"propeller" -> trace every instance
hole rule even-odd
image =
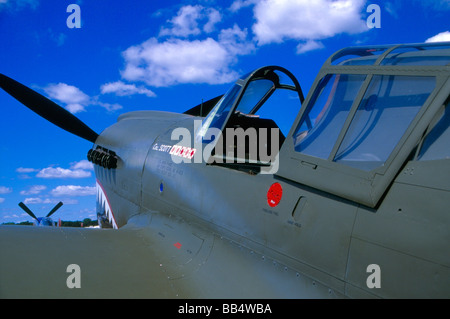
[[[21,201],[18,205],[33,218],[40,224],[43,218],[37,218],[31,210],[22,202]],[[45,218],[48,218],[60,208],[63,204],[61,201],[57,204],[56,204],[54,208],[47,214]],[[50,219],[49,219],[50,221],[52,220]]]
[[[20,202],[19,205],[22,209],[30,215],[33,219],[38,220],[38,219],[30,209],[22,202]]]
[[[46,215],[47,219],[49,217],[64,204],[61,202],[60,202]]]
[[[97,140],[98,134],[76,117],[65,109],[37,92],[6,76],[0,73],[0,87],[20,102],[39,115],[59,127],[67,131],[93,143]]]

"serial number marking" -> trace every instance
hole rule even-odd
[[[152,148],[152,149],[156,151],[168,153],[172,155],[184,158],[191,159],[193,158],[196,151],[196,150],[197,149],[188,147],[176,145],[169,145],[163,144],[159,145],[158,143],[155,143]]]
[[[269,304],[236,304],[232,303],[228,304],[222,304],[222,308],[216,308],[212,306],[202,305],[189,305],[187,302],[185,305],[179,306],[178,313],[181,314],[201,314],[206,316],[206,317],[210,316],[212,312],[219,312],[223,314],[260,314],[273,313]]]

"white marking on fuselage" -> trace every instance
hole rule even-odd
[[[96,183],[97,191],[97,202],[102,208],[105,212],[109,222],[111,223],[114,229],[118,229],[118,228],[112,209],[111,209],[109,201],[103,188],[99,181],[97,179]]]

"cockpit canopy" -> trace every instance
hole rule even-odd
[[[389,46],[347,48],[337,52],[324,63],[293,125],[292,136],[288,136],[281,151],[279,176],[346,198],[374,208],[407,159],[450,159],[450,147],[442,147],[450,142],[449,120],[450,66],[450,43],[432,43]]]
[[[276,66],[268,66],[256,70],[241,77],[220,100],[208,115],[203,123],[202,129],[199,134],[204,138],[209,128],[216,128],[223,131],[226,121],[235,115],[274,119],[278,124],[283,133],[287,135],[292,124],[293,117],[286,119],[284,114],[280,115],[280,110],[289,110],[295,114],[299,111],[301,103],[304,99],[301,88],[297,80],[290,72],[283,68]],[[286,95],[289,95],[290,99],[285,99]]]
[[[436,87],[436,78],[432,76],[384,75],[374,75],[369,83],[365,83],[368,75],[350,74],[331,74],[324,77],[316,88],[315,93],[294,134],[294,145],[297,152],[344,164],[353,167],[368,171],[384,165],[386,161],[418,113],[422,106]],[[359,94],[364,84],[366,93]],[[358,99],[358,95],[362,95],[362,99]]]
[[[197,134],[197,140],[206,143],[216,143],[210,162],[216,164],[226,161],[229,167],[242,169],[244,165],[234,165],[234,164],[257,165],[267,165],[276,156],[288,133],[304,99],[301,88],[297,80],[289,71],[277,66],[268,66],[256,70],[240,78],[220,100],[204,119],[203,124]],[[247,167],[253,172],[260,171],[255,167]],[[242,148],[242,152],[238,151]]]
[[[225,158],[246,164],[264,165],[275,159],[274,155],[279,155],[279,162],[271,174],[372,207],[376,206],[389,186],[408,160],[450,159],[450,125],[450,43],[417,44],[346,48],[333,54],[322,66],[310,91],[305,100],[298,82],[290,72],[280,67],[272,66],[261,68],[244,76],[236,82],[207,115],[197,133],[197,141],[209,143],[224,139],[224,150],[216,145],[211,157],[214,161]],[[238,141],[235,136],[224,137],[226,130],[237,132],[236,128],[245,130],[245,138],[252,138],[251,129],[265,129],[279,131],[275,138],[261,141],[263,135],[255,133],[253,142],[248,140]],[[270,161],[263,161],[260,155],[270,153]],[[254,144],[259,147],[258,156],[252,156]],[[247,145],[245,150],[239,154],[239,148],[242,143]],[[278,147],[272,149],[274,142]]]

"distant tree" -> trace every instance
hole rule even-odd
[[[61,221],[61,226],[64,227],[81,227],[81,224],[83,224],[83,227],[97,226],[98,225],[98,221],[96,220],[92,220],[88,218],[86,218],[82,220],[84,221]],[[23,225],[32,226],[35,224],[34,223],[27,221],[18,223],[11,222],[7,222],[0,224],[3,225]]]
[[[26,222],[21,222],[17,225],[27,225],[27,226],[31,225],[31,226],[35,224],[33,222],[25,221]]]
[[[32,225],[30,226],[34,225],[34,223],[27,221],[18,223],[11,222],[7,222],[0,224],[3,225],[24,225],[28,226]]]
[[[83,226],[85,227],[98,226],[98,221],[96,220],[92,220],[88,218],[87,218],[83,220]]]
[[[87,218],[86,218],[82,220],[84,221],[61,221],[61,226],[64,227],[81,227],[81,224],[83,224],[83,227],[96,226],[98,225],[98,221],[97,220],[93,221],[91,219]]]

